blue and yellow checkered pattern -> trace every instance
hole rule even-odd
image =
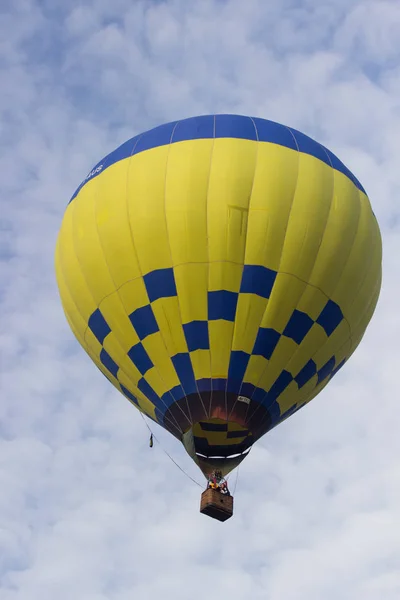
[[[103,373],[137,407],[179,437],[194,424],[189,405],[180,400],[197,395],[208,418],[201,423],[213,422],[213,393],[222,392],[251,400],[241,427],[256,420],[259,405],[270,418],[269,428],[276,425],[314,397],[336,373],[357,347],[371,318],[379,296],[381,277],[381,241],[379,229],[368,199],[360,183],[330,151],[299,132],[270,121],[231,115],[216,115],[170,123],[133,138],[98,163],[72,197],[65,214],[57,244],[56,261],[57,278],[64,309],[74,334]],[[226,435],[214,444],[214,452],[228,445],[232,451],[239,448],[236,437]],[[203,435],[195,435],[199,448],[212,447]],[[177,420],[170,408],[177,405],[183,417]],[[241,441],[253,439],[251,430]]]

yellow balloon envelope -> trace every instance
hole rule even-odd
[[[56,250],[56,274],[64,310],[74,335],[104,375],[140,410],[178,438],[205,474],[218,467],[226,474],[242,460],[254,442],[317,395],[345,363],[360,342],[375,309],[380,290],[382,249],[379,228],[363,187],[341,161],[326,148],[296,130],[268,120],[232,115],[209,115],[166,124],[132,138],[98,163],[73,195],[63,219]]]

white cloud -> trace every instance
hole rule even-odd
[[[0,168],[1,172],[0,307],[0,597],[5,600],[67,599],[108,600],[203,597],[210,592],[235,599],[306,600],[397,600],[400,596],[400,502],[399,442],[397,411],[398,330],[399,179],[397,141],[400,129],[397,27],[400,12],[395,2],[328,0],[321,2],[210,0],[196,3],[117,0],[69,3],[33,0],[15,0],[0,8]],[[198,513],[200,490],[174,467],[158,445],[148,449],[148,433],[138,413],[102,377],[74,341],[62,314],[53,273],[54,244],[67,200],[93,164],[123,140],[155,124],[198,113],[232,111],[275,119],[312,134],[338,154],[366,186],[384,234],[384,283],[379,307],[360,348],[321,396],[263,439],[240,468],[234,519],[222,525]],[[154,426],[163,446],[200,482],[201,477],[179,444]]]
[[[336,40],[347,52],[355,57],[358,62],[365,66],[369,63],[385,69],[391,66],[391,61],[398,60],[400,53],[397,34],[400,23],[400,7],[397,2],[383,0],[382,2],[369,1],[358,4],[346,17],[342,27],[337,33]]]

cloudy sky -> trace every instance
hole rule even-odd
[[[400,3],[396,0],[170,0],[1,0],[0,5],[0,524],[0,600],[94,600],[203,599],[207,593],[236,600],[398,600],[400,596],[400,448],[397,372],[400,356],[397,340],[399,332],[400,170]],[[71,335],[60,306],[53,268],[54,246],[65,206],[77,185],[99,159],[128,138],[148,128],[170,120],[214,112],[231,112],[273,119],[301,130],[325,144],[345,162],[365,186],[382,229],[384,248],[384,281],[379,305],[364,340],[348,364],[316,400],[261,440],[240,468],[235,498],[235,516],[224,525],[198,514],[200,488],[178,470],[163,451],[167,451],[198,483],[203,478],[178,442],[154,427],[160,443],[148,448],[148,429],[138,413],[101,375]]]

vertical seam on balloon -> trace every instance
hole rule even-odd
[[[97,223],[97,212],[99,192],[99,183],[100,179],[98,176],[97,179],[94,191],[94,203],[93,209],[94,215],[94,224],[96,231],[98,240],[106,267],[108,271],[110,279],[114,285],[114,292],[106,296],[108,297],[116,293],[119,298],[122,309],[129,319],[120,296],[119,288],[115,285],[115,281],[112,275],[107,259]],[[130,382],[134,390],[139,389],[136,383],[134,382],[129,374],[122,366],[118,365],[118,367],[125,375]],[[135,148],[140,138],[137,138],[133,146],[132,151],[128,160],[132,157]],[[115,337],[117,343],[122,351],[124,353],[124,349],[119,339]],[[137,407],[141,412],[148,413],[140,405]],[[105,298],[103,298],[99,303],[98,307],[100,310],[100,307]],[[148,399],[148,400],[154,407],[154,404]],[[138,404],[139,402],[139,394],[138,396]],[[87,332],[88,327],[86,329]]]
[[[113,382],[103,372],[100,367],[101,361],[96,357],[93,358],[94,354],[88,344],[86,338],[86,334],[88,329],[87,320],[85,319],[79,306],[76,302],[73,294],[67,282],[65,275],[65,267],[62,255],[61,248],[59,248],[60,257],[59,261],[61,273],[65,285],[69,293],[72,302],[77,312],[80,316],[82,320],[86,325],[81,337],[83,344],[78,340],[87,354],[104,376],[106,376],[115,389],[118,389]],[[88,292],[93,301],[94,305],[97,305],[93,297],[91,290],[86,281],[76,248],[74,237],[74,229],[73,225],[74,221],[74,216],[72,212],[71,217],[71,247],[75,256],[78,266]],[[74,207],[69,209],[75,211],[76,203]]]
[[[63,283],[69,293],[70,299],[77,312],[80,316],[83,322],[86,323],[86,322],[74,299],[65,277],[65,270],[61,256],[62,256],[60,244],[57,243],[57,247],[56,251],[59,255],[58,261],[60,268],[60,275],[63,281]],[[79,342],[82,346],[85,352],[89,353],[89,349],[85,339],[85,335],[86,329],[85,329],[82,336],[80,335],[78,336],[82,339],[83,345],[73,330],[75,336]],[[71,329],[76,329],[79,335],[78,329],[73,322],[73,319],[69,315],[63,306],[64,311],[66,314],[67,321],[70,320],[73,326],[72,328],[70,324]],[[87,325],[84,326],[87,327]]]
[[[363,277],[359,284],[357,290],[354,294],[353,300],[350,306],[353,304],[357,296],[365,281],[369,275],[371,271],[375,266],[372,260],[369,267],[365,272]],[[362,202],[361,198],[362,198],[360,190],[357,189],[360,208],[360,217],[361,219],[362,207]],[[374,253],[378,247],[375,240],[372,247]],[[368,309],[364,311],[364,312],[360,318],[360,322],[366,313]],[[352,335],[352,328],[349,322],[350,331]],[[353,346],[353,340],[352,343]],[[359,222],[358,225],[359,227]]]
[[[330,170],[332,185],[332,192],[329,205],[329,209],[326,214],[326,218],[323,231],[320,240],[319,244],[314,257],[314,262],[310,272],[309,278],[310,278],[315,268],[315,266],[321,246],[327,230],[335,194],[335,173],[330,158],[326,152],[330,164],[331,170]],[[268,391],[261,401],[259,406],[255,409],[251,415],[253,417],[261,405],[268,411],[274,402],[278,400],[279,396],[274,400],[268,404]],[[290,355],[286,363],[281,372],[283,372],[291,361],[301,350],[301,342]],[[309,285],[309,282],[304,282],[306,284],[298,300],[295,308],[296,310]],[[311,359],[313,359],[316,354],[322,350],[322,349],[328,341],[328,340],[312,355]],[[265,421],[267,414],[260,420],[260,425]],[[263,404],[264,399],[267,399],[267,404]],[[336,354],[336,350],[334,354]]]
[[[353,181],[350,180],[354,187],[356,192],[359,206],[359,210],[357,222],[357,225],[355,229],[355,233],[353,239],[353,241],[349,249],[347,257],[343,267],[342,274],[347,266],[350,259],[351,254],[355,244],[359,227],[361,216],[362,208],[361,197],[361,193]],[[334,295],[336,290],[340,283],[341,278],[339,278],[338,282],[329,298],[330,300]],[[349,328],[350,335],[351,337],[351,325],[343,313],[343,319],[347,324]],[[332,164],[329,156],[324,148],[321,144],[321,146],[327,155],[330,163],[332,167]],[[335,169],[334,169],[334,174],[339,172]]]
[[[254,127],[256,135],[256,153],[254,165],[253,178],[249,198],[247,215],[246,232],[246,237],[244,247],[243,257],[242,278],[243,278],[244,267],[246,260],[246,255],[248,240],[249,219],[250,213],[251,203],[253,195],[255,180],[256,173],[258,164],[260,144],[258,132],[254,119],[250,117]],[[238,401],[238,396],[240,396],[243,385],[244,374],[243,376],[236,399],[233,403],[229,416],[227,413],[227,423],[235,408]],[[231,346],[233,345],[233,341],[235,336],[235,332],[237,327],[237,309],[236,309],[233,333],[232,334]],[[229,377],[229,370],[226,383],[226,395],[227,397],[227,392]],[[232,354],[232,347],[231,352]]]
[[[207,255],[208,259],[207,264],[207,288],[206,292],[207,302],[207,326],[210,338],[209,323],[209,311],[208,298],[210,290],[210,249],[209,219],[209,199],[212,165],[214,153],[216,137],[216,121],[217,115],[213,115],[213,142],[210,159],[210,166],[208,183],[206,195],[206,212],[207,234]],[[210,397],[208,418],[211,419],[213,396],[214,391],[213,386],[212,359],[212,344],[209,342],[210,375]]]
[[[91,291],[88,285],[85,277],[83,271],[78,255],[76,248],[75,242],[74,227],[74,215],[77,203],[74,202],[71,208],[72,212],[71,217],[71,247],[73,251],[80,270],[80,272],[85,283],[87,289],[92,299],[95,306],[98,306],[94,299]],[[77,311],[81,315],[83,322],[87,324],[83,333],[83,339],[85,343],[88,352],[89,354],[89,346],[86,340],[86,334],[88,327],[87,319],[85,319],[78,305],[74,301]],[[67,285],[71,298],[74,299],[72,292]],[[64,270],[62,261],[60,261],[62,268],[62,272],[66,271]],[[65,282],[67,282],[67,280],[64,276]]]
[[[369,266],[365,272],[363,277],[358,287],[356,292],[354,294],[353,300],[350,306],[352,306],[356,299],[358,295],[359,291],[363,286],[366,280],[369,276],[372,270],[376,268],[376,266],[372,260]],[[370,304],[368,304],[367,308],[362,312],[358,322],[361,322],[367,313],[369,309]],[[372,254],[376,253],[378,243],[375,241],[372,247]],[[373,293],[371,295],[373,298],[377,285],[375,285],[373,289]],[[359,191],[358,196],[360,200],[360,207],[361,205],[361,193]],[[349,325],[350,333],[353,334],[353,328]],[[357,325],[353,327],[355,329]],[[352,347],[353,345],[353,339],[352,341]],[[360,213],[361,215],[361,208]]]
[[[357,196],[359,200],[360,208],[358,216],[358,221],[356,231],[345,263],[343,267],[343,272],[347,265],[351,255],[351,252],[354,246],[358,231],[362,208],[361,203],[361,195],[360,191],[356,187]],[[353,343],[352,339],[353,339],[352,329],[350,324],[343,314],[343,320],[347,323],[349,330],[349,336],[343,344],[339,348],[334,351],[334,356],[341,351],[344,346],[350,341],[350,348],[349,352],[352,353],[351,348],[352,350]],[[319,387],[317,383],[315,388],[310,392],[309,397],[302,405],[307,403],[316,395],[315,390]],[[340,283],[341,279],[340,277],[331,295],[332,298],[336,290]],[[323,347],[323,345],[310,357],[312,361],[316,355]],[[369,268],[365,274],[363,280],[364,282],[369,272]],[[253,417],[255,411],[252,414]]]
[[[163,204],[164,208],[164,215],[167,237],[168,245],[170,256],[172,268],[174,271],[174,263],[172,253],[168,224],[166,203],[167,193],[167,185],[168,173],[169,159],[171,150],[171,146],[173,142],[173,137],[175,130],[179,123],[179,120],[175,125],[171,134],[170,142],[168,146],[167,159],[166,164],[164,186],[164,200]],[[193,427],[193,420],[189,405],[188,396],[182,382],[180,382],[182,388],[185,394],[185,397],[191,424]],[[184,334],[182,316],[180,301],[178,290],[177,293],[178,310],[180,319],[180,323],[182,330],[183,336]],[[197,393],[204,410],[205,414],[207,414],[199,392],[196,379],[196,385]],[[193,372],[194,373],[193,365],[191,359],[189,350],[188,348],[188,353]],[[178,373],[177,374],[178,380],[180,380]]]
[[[128,166],[126,178],[126,186],[125,203],[129,229],[133,251],[135,254],[141,278],[143,279],[143,273],[139,258],[135,247],[131,221],[130,205],[128,195],[128,185],[130,170],[131,170],[133,154],[137,144],[144,135],[143,133],[137,141],[130,157],[130,161]],[[167,346],[162,333],[161,329],[159,329],[159,333],[167,353],[168,354]],[[185,418],[190,424],[190,419],[179,405],[177,405]],[[171,415],[182,435],[183,431],[175,417],[171,414]],[[163,399],[159,397],[167,412],[168,412],[169,408]],[[161,380],[165,383],[160,373],[158,368],[154,365]],[[170,390],[167,390],[173,400],[173,404],[176,402]],[[160,423],[161,427],[164,424]],[[124,308],[126,313],[125,306]],[[145,380],[145,376],[143,376]]]
[[[114,285],[114,289],[118,296],[120,296],[119,291],[116,286],[105,254],[96,218],[99,192],[100,177],[97,177],[94,186],[94,193],[93,210],[94,224],[100,248],[103,255],[104,263],[108,271],[110,278]],[[125,375],[132,385],[133,389],[138,389],[136,383],[131,378],[129,374],[122,366],[118,365],[118,367]],[[117,343],[122,351],[124,352],[123,346],[117,337],[115,337]],[[81,271],[89,291],[90,289],[81,266]],[[147,413],[139,404],[137,407],[141,412]],[[99,309],[104,299],[104,297],[99,303],[98,307]],[[121,305],[125,311],[122,301],[120,301]],[[112,293],[106,296],[108,297],[114,294]],[[137,140],[133,148],[134,149],[137,143]],[[86,333],[88,329],[87,325],[85,332]],[[117,377],[114,378],[119,381]],[[139,402],[139,396],[138,398],[138,404]]]
[[[210,156],[208,177],[206,195],[205,215],[206,231],[207,257],[207,264],[206,293],[207,327],[209,339],[210,338],[208,311],[208,299],[210,271],[210,250],[209,237],[208,214],[209,195],[211,178],[212,166],[215,146],[216,134],[216,115],[213,115],[213,131],[212,144]],[[211,386],[210,395],[209,407],[208,414],[206,410],[206,413],[209,420],[211,417],[211,412],[213,392],[212,363],[211,353],[212,349],[210,342],[209,344],[208,354],[209,360],[209,370],[210,388]]]
[[[287,219],[285,230],[283,237],[283,244],[280,258],[279,263],[277,270],[277,275],[279,274],[286,237],[288,227],[293,207],[297,189],[299,175],[300,157],[300,152],[298,144],[296,139],[291,129],[286,127],[292,136],[296,145],[297,151],[297,164],[296,181],[294,187],[291,203]],[[253,412],[249,414],[250,406],[251,403],[249,403],[246,410],[245,419],[246,422],[250,417],[254,415],[255,411],[259,408],[259,404]],[[269,300],[268,300],[265,309],[262,314],[258,327],[259,332],[264,316],[268,310]],[[266,368],[262,372],[260,376],[257,381],[255,388],[257,388],[260,381],[267,370],[270,363],[269,364],[269,360]],[[251,393],[250,400],[253,400],[255,390]],[[273,292],[273,288],[272,288],[270,296]]]
[[[130,318],[122,301],[120,291],[121,287],[117,287],[111,272],[110,266],[108,263],[101,237],[96,218],[97,210],[97,202],[98,194],[95,195],[94,212],[94,220],[100,247],[104,258],[104,262],[107,267],[110,278],[114,285],[114,293],[116,293],[119,298],[120,304],[128,320]],[[135,389],[139,389],[136,383],[131,378],[127,372],[119,367],[131,383]],[[135,149],[142,136],[140,136],[135,142],[128,160],[130,161],[135,151]],[[140,266],[135,247],[131,237],[132,246],[132,250],[135,255],[140,270]],[[128,202],[128,191],[126,186],[125,191],[125,207]],[[155,364],[154,367],[165,386],[165,382]],[[128,163],[127,174],[127,179],[129,174],[130,163]],[[116,339],[123,352],[124,350],[121,343]],[[152,401],[148,398],[146,399],[156,408]],[[143,412],[147,412],[142,407],[138,407]],[[176,420],[176,427],[180,430],[178,422]],[[164,401],[160,398],[161,401],[167,409],[167,407]],[[128,218],[129,232],[130,230],[130,221]],[[99,309],[104,299],[99,304]],[[144,374],[143,377],[146,381],[146,377]],[[147,396],[142,392],[145,397]]]
[[[322,391],[323,388],[330,382],[325,380],[320,383],[317,383],[311,392],[307,395],[305,400],[301,404],[298,408],[301,408],[307,404]],[[356,348],[352,349],[352,335],[350,334],[345,340],[335,351],[335,355],[340,354],[345,346],[350,342],[349,351],[345,353],[345,356],[343,360],[348,360],[353,353]],[[315,355],[315,353],[311,358],[312,360]],[[277,425],[281,422],[279,422],[275,425]]]
[[[280,272],[291,276],[292,277],[298,279],[310,287],[320,291],[326,298],[328,300],[330,299],[323,290],[322,290],[318,287],[309,283],[290,273]],[[344,343],[340,346],[337,352],[340,352],[345,345],[351,340],[351,336],[349,335],[346,339]],[[311,359],[313,359],[316,353],[314,353],[311,357]],[[254,410],[251,414],[252,417],[254,415],[255,411]],[[379,287],[378,284],[376,287],[380,288]],[[308,402],[307,400],[304,404]],[[346,361],[348,358],[347,356]],[[312,394],[314,391],[313,389]]]
[[[113,277],[105,254],[103,245],[98,227],[96,218],[97,194],[95,194],[94,213],[94,220],[98,238],[103,257],[109,273],[110,278],[114,284],[115,291],[119,297],[121,306],[127,317],[129,319],[126,309],[121,299],[120,292],[121,286],[117,288]],[[142,136],[136,139],[136,140],[129,157],[127,160],[129,160],[127,172],[127,182],[130,168],[130,163],[136,147]],[[136,257],[140,272],[141,272],[140,266],[133,241],[129,218],[128,214],[128,224],[131,235],[132,250]],[[139,389],[136,383],[134,383],[128,373],[123,369],[121,369],[135,389]],[[125,205],[128,206],[128,198],[127,187],[126,185],[125,201]],[[146,410],[139,406],[139,410],[147,415]],[[156,366],[155,367],[161,380],[163,381],[163,379]],[[123,351],[122,345],[117,338],[117,342]],[[153,402],[147,397],[148,401],[156,408]],[[160,400],[167,409],[165,402],[160,397]],[[176,420],[176,427],[181,431],[178,423]],[[100,309],[100,307],[105,298],[98,304]],[[98,188],[98,181],[95,187]],[[144,380],[145,376],[143,376]]]
[[[97,306],[97,304],[93,296],[92,291],[86,279],[79,257],[76,246],[75,239],[75,229],[74,225],[75,221],[75,215],[77,203],[74,202],[71,208],[72,212],[71,217],[71,248],[75,256],[81,275],[86,287],[87,292],[92,299],[94,305]],[[88,326],[87,319],[85,319],[80,308],[74,299],[72,292],[67,284],[67,279],[64,277],[65,282],[69,291],[70,295],[74,302],[75,306],[83,321],[86,325],[85,329],[83,333],[83,339],[87,350],[86,350],[91,358],[91,351],[86,339],[86,334],[89,327]],[[65,271],[63,264],[63,261],[60,261],[61,264],[63,275]],[[96,186],[98,182],[97,181],[92,185]]]
[[[334,171],[331,163],[330,165],[332,170],[331,171],[333,178],[332,194],[329,211],[327,213],[327,217],[324,229],[319,246],[320,247],[323,239],[326,232],[327,225],[329,221],[329,217],[334,196]],[[250,417],[254,417],[259,408],[262,406],[268,411],[268,410],[276,399],[271,403],[266,405],[262,403],[268,395],[267,391],[260,403],[251,414]],[[290,356],[284,367],[282,371],[286,369],[287,366],[294,357],[301,349],[301,343]],[[306,286],[301,295],[296,306],[297,307],[307,288],[310,285],[309,282],[304,282]],[[323,348],[325,344],[315,352],[310,358],[313,359],[316,354]],[[261,420],[260,425],[264,422],[268,415],[267,413]],[[315,261],[318,256],[318,250],[315,257]],[[263,371],[262,377],[268,368]],[[311,274],[316,264],[314,260],[314,265]],[[328,299],[330,298],[324,293]]]
[[[104,251],[100,236],[96,219],[96,210],[100,177],[97,177],[94,184],[93,199],[94,197],[93,206],[94,223],[96,230],[99,243],[108,272],[111,280],[114,284],[114,288],[116,288],[114,280],[111,274],[110,270]],[[96,307],[97,305],[83,270],[75,244],[74,227],[72,228],[73,234],[73,246],[76,258],[83,278],[90,294]],[[128,373],[119,365],[117,367],[123,372],[131,383],[134,389],[138,389],[136,385],[132,380]],[[116,337],[116,341],[123,352],[123,348],[118,338]],[[147,414],[146,410],[139,406],[138,407],[139,410]],[[85,332],[85,338],[89,327],[87,325]],[[119,291],[115,289],[118,295],[119,297]],[[121,302],[121,303],[126,314],[125,308]],[[98,304],[98,308],[100,306],[102,301]],[[154,405],[149,399],[150,403]],[[117,377],[114,378],[118,381]],[[72,219],[74,216],[73,212]]]
[[[369,317],[368,322],[371,320],[376,308],[377,302],[380,294],[381,282],[381,276],[374,287],[373,292],[367,308],[362,314],[361,318],[354,329],[356,330],[359,325],[366,316],[372,309],[372,311]],[[349,354],[353,353],[357,347],[365,333],[365,329],[360,337],[354,335],[354,331],[351,340],[351,346]]]
[[[291,215],[297,191],[300,167],[300,152],[297,140],[292,130],[288,127],[286,127],[291,133],[296,144],[297,150],[297,166],[296,181],[295,185],[291,204],[285,229],[284,239],[283,243],[282,250],[277,271],[277,276],[280,272],[280,268],[284,251],[286,238]],[[249,419],[252,418],[263,404],[262,403],[268,392],[264,390],[265,392],[263,398],[253,411],[252,413],[248,414],[250,406],[249,404],[247,414]],[[267,364],[261,373],[257,383],[257,388],[259,383],[265,375],[270,367],[272,356],[271,356]],[[269,299],[262,317],[261,322],[265,315],[268,311],[269,303]],[[273,292],[273,288],[271,294],[271,296]]]
[[[350,246],[348,254],[345,262],[343,266],[342,274],[347,266],[350,259],[351,254],[354,247],[358,232],[361,215],[361,203],[360,208],[358,215],[357,225],[351,246]],[[330,299],[334,296],[335,292],[341,281],[341,277],[340,277],[332,293],[328,298]],[[350,336],[351,338],[351,326],[344,314],[342,312],[343,316],[343,320],[347,323],[349,330]],[[357,195],[359,199],[359,193],[356,187]],[[316,354],[315,352],[311,358],[313,358]]]
[[[320,239],[319,244],[314,257],[314,262],[310,272],[309,279],[310,279],[315,268],[316,261],[317,261],[320,249],[326,233],[332,208],[335,195],[335,175],[333,167],[329,156],[325,151],[331,168],[330,175],[331,173],[332,191],[329,206],[329,210],[327,210],[325,223],[322,234]],[[291,361],[300,351],[301,347],[301,342],[300,344],[289,357],[282,371],[286,369],[288,365]],[[307,281],[305,287],[301,294],[295,308],[296,310],[307,289],[309,285]],[[264,406],[268,410],[272,406],[273,402]],[[315,352],[311,358],[313,358],[317,352]],[[319,352],[322,348],[317,351]],[[324,344],[322,347],[326,345]]]
[[[85,284],[87,292],[91,297],[94,305],[97,306],[97,302],[95,300],[90,286],[89,285],[82,267],[79,255],[77,251],[75,237],[75,229],[74,225],[75,221],[75,215],[77,203],[74,203],[73,211],[71,217],[71,235],[72,239],[71,247],[75,255],[76,260],[83,280]],[[88,355],[92,358],[92,352],[87,342],[86,337],[87,332],[89,328],[87,323],[83,334],[83,338],[87,351]],[[81,316],[83,321],[86,322],[86,320],[83,315],[78,305],[74,302],[74,303],[78,312]],[[95,192],[98,185],[98,177],[97,181],[93,183],[94,187],[94,195],[95,197]],[[110,383],[117,389],[118,389],[116,385],[109,379]],[[73,296],[68,286],[67,286],[71,297],[73,300]],[[100,358],[98,361],[101,364]],[[115,377],[114,377],[117,381],[119,380]]]

